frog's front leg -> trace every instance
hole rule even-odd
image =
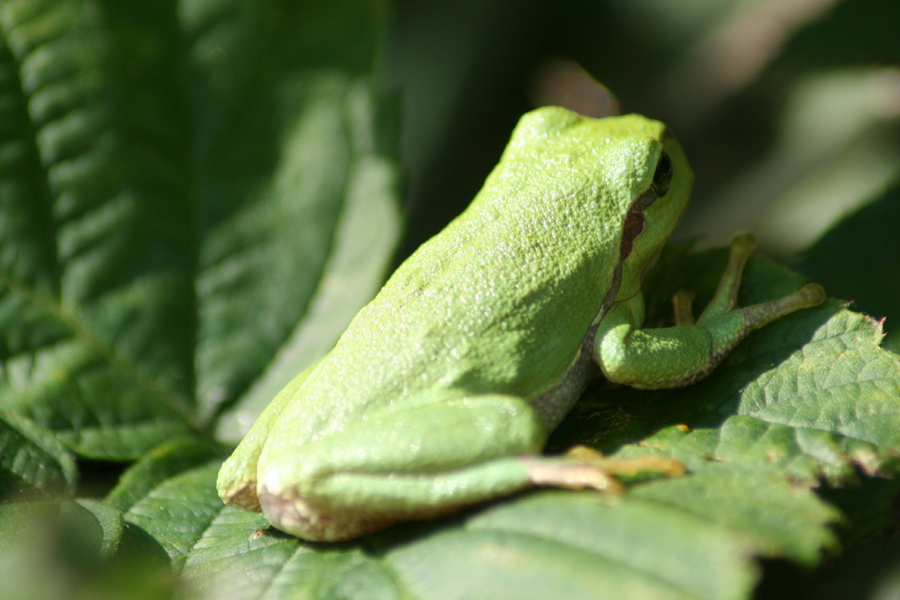
[[[653,389],[676,387],[690,384],[706,377],[740,341],[752,331],[797,310],[818,305],[825,299],[824,290],[818,284],[808,284],[796,292],[775,300],[741,308],[735,306],[744,265],[757,244],[752,233],[737,234],[732,240],[730,258],[715,295],[697,322],[693,323],[684,297],[676,297],[676,314],[679,324],[673,327],[657,329],[639,329],[644,312],[640,296],[631,301],[615,305],[599,324],[594,343],[594,358],[609,380],[638,388]]]

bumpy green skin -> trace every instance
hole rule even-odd
[[[611,378],[654,387],[678,385],[711,368],[715,336],[698,324],[672,328],[676,339],[693,339],[683,356],[664,354],[662,377],[654,366],[640,363],[643,351],[659,362],[658,342],[628,343],[644,319],[639,280],[678,222],[688,200],[692,174],[680,147],[661,123],[633,115],[595,121],[559,108],[547,107],[524,115],[501,159],[470,207],[443,231],[416,251],[393,275],[375,299],[357,315],[330,355],[292,381],[267,409],[221,471],[217,488],[226,503],[263,512],[275,527],[310,540],[346,540],[401,520],[431,518],[531,486],[536,463],[541,465],[541,484],[559,465],[559,485],[570,485],[565,459],[537,459],[549,432],[582,389],[591,355]],[[673,165],[666,193],[644,210],[639,236],[623,246],[623,235],[635,235],[634,219],[625,217],[650,187],[664,150]],[[722,312],[729,338],[745,335],[747,327],[725,302]]]

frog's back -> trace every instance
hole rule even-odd
[[[564,136],[516,149],[522,123],[506,152],[471,206],[438,235],[419,248],[389,280],[376,298],[359,313],[329,356],[319,366],[300,391],[306,401],[292,405],[292,410],[310,412],[297,419],[310,436],[319,436],[347,421],[348,414],[412,407],[411,397],[427,398],[430,391],[453,388],[467,393],[500,392],[534,398],[565,374],[577,354],[582,339],[596,317],[614,274],[621,238],[620,224],[637,188],[645,183],[629,181],[611,187],[609,179],[631,167],[615,162],[623,160],[620,150],[605,157],[602,140]]]

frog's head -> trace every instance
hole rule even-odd
[[[651,266],[678,223],[686,207],[693,179],[693,175],[682,148],[663,123],[637,115],[629,115],[599,119],[587,118],[558,107],[545,107],[526,114],[517,127],[507,151],[507,155],[530,156],[533,162],[532,168],[551,174],[556,170],[562,179],[571,179],[573,188],[566,196],[592,199],[597,209],[597,222],[605,224],[603,233],[615,249],[617,270],[618,298],[627,297],[638,292],[643,274]]]

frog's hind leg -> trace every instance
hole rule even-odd
[[[664,468],[655,463],[607,459],[584,447],[562,456],[541,457],[547,431],[538,413],[522,398],[503,394],[449,395],[444,391],[407,399],[413,407],[361,416],[355,423],[310,443],[291,443],[289,423],[283,435],[275,431],[259,459],[258,495],[263,513],[273,526],[302,538],[321,541],[342,541],[384,528],[396,522],[436,518],[494,498],[509,495],[536,485],[575,488],[617,489],[618,483],[609,475],[649,470],[673,472],[681,464],[667,459]]]
[[[447,395],[446,391],[409,399],[413,407],[363,416],[355,423],[309,444],[294,444],[283,436],[275,435],[280,443],[267,445],[260,458],[258,494],[264,514],[273,526],[303,538],[326,541],[346,540],[400,521],[435,518],[496,497],[514,493],[531,486],[531,467],[521,459],[539,454],[546,440],[546,430],[536,412],[520,397],[499,394]]]

